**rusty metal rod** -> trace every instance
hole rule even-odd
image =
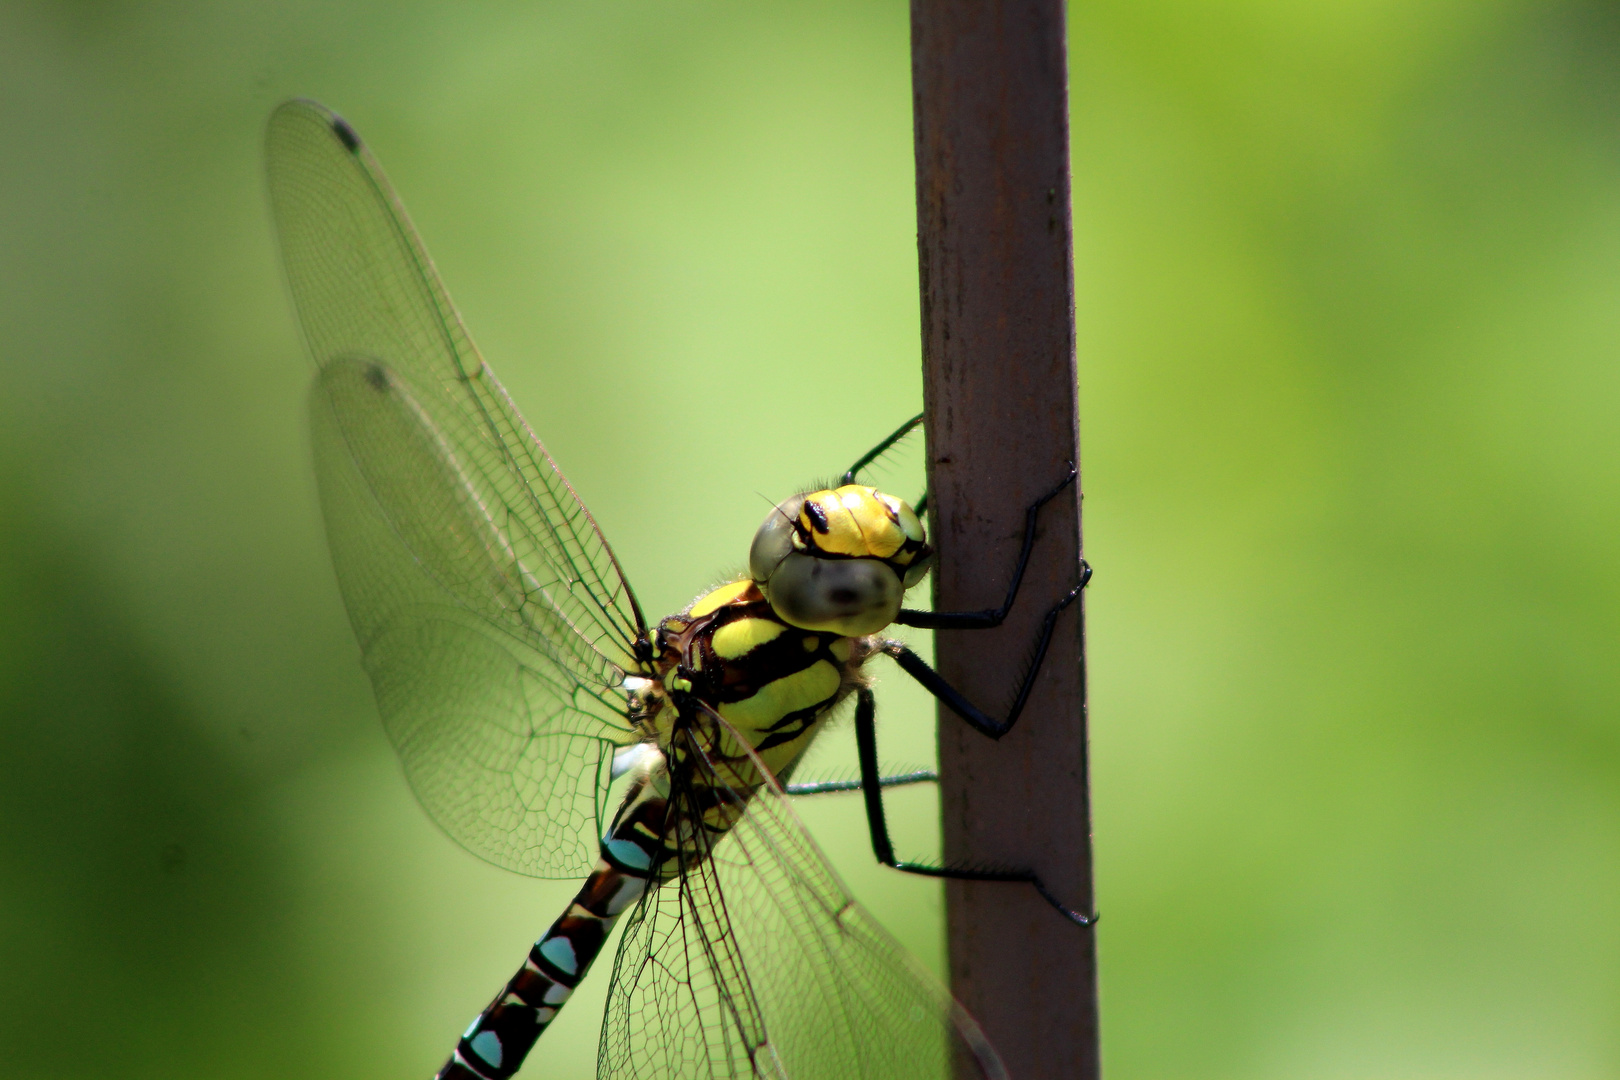
[[[1065,19],[1062,0],[912,0],[912,61],[931,531],[941,555],[934,583],[936,609],[973,611],[998,603],[1017,555],[1025,508],[1061,478],[1078,453]],[[1093,900],[1082,600],[1060,616],[1041,677],[1016,728],[993,742],[941,707],[939,729],[944,852],[950,865],[1031,868],[1070,908],[1089,913]],[[1028,884],[947,882],[949,960],[953,990],[998,1046],[1015,1080],[1091,1080],[1099,1075],[1095,931],[1066,921]],[[999,629],[936,633],[936,667],[966,697],[995,712],[1010,699],[1046,610],[1081,580],[1080,483],[1041,510],[1038,541],[1016,607]]]

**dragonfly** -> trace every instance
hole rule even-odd
[[[475,348],[414,228],[374,157],[349,124],[316,102],[296,100],[274,111],[267,132],[268,187],[289,290],[316,372],[309,399],[318,483],[334,568],[383,723],[418,800],[444,832],[481,858],[526,875],[585,879],[573,902],[533,945],[519,970],[465,1031],[437,1076],[441,1080],[501,1080],[513,1076],[624,919],[598,1051],[600,1078],[875,1078],[1006,1077],[998,1056],[972,1019],[851,896],[793,811],[789,796],[861,789],[877,858],[893,868],[937,876],[1029,883],[1079,926],[1095,919],[1068,908],[1029,871],[939,867],[896,859],[883,814],[883,788],[934,775],[879,776],[869,660],[886,655],[979,730],[999,737],[1022,711],[1054,624],[1090,575],[1050,609],[1011,710],[999,720],[963,698],[902,642],[880,636],[888,625],[969,628],[998,625],[1016,596],[1042,505],[1073,481],[1073,470],[1027,511],[1023,546],[1003,607],[978,613],[905,610],[903,595],[925,577],[935,557],[915,506],[861,481],[922,423],[914,417],[852,466],[835,487],[797,493],[774,507],[752,542],[748,572],[650,624],[600,528]],[[792,770],[833,713],[852,698],[862,779],[792,786]]]

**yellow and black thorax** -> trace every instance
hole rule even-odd
[[[733,762],[745,757],[741,747],[727,747],[730,736],[706,711],[714,711],[754,750],[779,781],[783,780],[841,698],[866,683],[859,669],[882,644],[875,636],[897,616],[905,590],[920,580],[933,559],[920,521],[906,503],[864,485],[849,485],[801,493],[777,505],[756,534],[750,553],[749,576],[708,591],[682,612],[664,619],[638,649],[642,674],[628,680],[630,721],[640,735],[668,755],[678,723],[704,738],[705,752]]]
[[[871,655],[871,646],[861,639],[794,627],[776,614],[753,580],[745,579],[710,590],[682,612],[664,619],[656,629],[653,664],[657,675],[633,690],[629,717],[644,736],[665,748],[680,712],[678,704],[687,694],[713,709],[746,740],[779,779],[807,747],[819,724],[847,693],[863,683],[858,668]],[[693,715],[688,722],[712,727]]]

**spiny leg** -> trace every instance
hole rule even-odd
[[[841,484],[848,485],[856,483],[857,475],[876,460],[917,427],[923,421],[924,415],[920,413],[908,420],[859,459],[842,475]]]
[[[1037,520],[1041,508],[1075,481],[1078,473],[1071,462],[1065,478],[1026,509],[1024,532],[1020,551],[1004,601],[999,607],[974,611],[939,612],[902,609],[894,621],[902,625],[931,629],[984,629],[1000,626],[1016,600],[1034,543]],[[1084,584],[1084,579],[1071,596],[1059,604],[1059,609],[1067,604]],[[1087,579],[1090,571],[1088,567],[1085,572]]]
[[[865,481],[859,478],[859,474],[870,466],[922,424],[924,416],[920,413],[908,420],[859,459],[842,475],[840,482],[843,486]],[[920,517],[924,516],[929,499],[927,490],[911,503],[913,511]]]
[[[1082,561],[1081,581],[1047,612],[1012,704],[1004,720],[997,720],[971,702],[902,642],[890,639],[883,644],[882,650],[894,658],[898,665],[934,696],[963,718],[974,729],[993,739],[998,739],[1011,729],[1023,711],[1045,658],[1057,620],[1063,611],[1076,600],[1091,578],[1091,567]]]
[[[822,781],[799,784],[789,784],[784,787],[785,794],[795,796],[806,796],[860,790],[863,786],[863,780]],[[938,773],[932,770],[917,770],[905,773],[879,777],[879,786],[886,788],[928,782],[938,782]]]
[[[857,691],[855,726],[863,792],[874,854],[881,864],[903,872],[952,880],[1025,883],[1033,886],[1041,896],[1063,916],[1080,926],[1093,926],[1099,919],[1098,913],[1082,914],[1064,904],[1033,871],[940,867],[898,860],[889,836],[882,796],[882,782],[878,775],[875,724],[875,698],[868,688]]]

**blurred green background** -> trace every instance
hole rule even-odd
[[[920,401],[906,7],[888,3],[6,3],[0,4],[0,1051],[3,1074],[69,1077],[426,1077],[574,888],[494,871],[444,839],[413,804],[377,722],[325,554],[307,448],[303,398],[310,375],[279,280],[261,179],[261,128],[279,99],[313,95],[349,116],[387,166],[484,351],[613,538],[650,611],[672,609],[740,561],[767,499],[842,466]],[[1615,1077],[1620,1069],[1620,109],[1620,10],[1612,3],[1547,0],[1097,0],[1071,11],[1078,287],[1090,605],[1105,1070],[1114,1078]],[[832,798],[807,815],[857,893],[931,964],[940,954],[938,888],[873,868],[854,800]],[[590,1077],[605,968],[546,1036],[528,1076]],[[890,676],[883,751],[898,763],[930,759],[930,710]],[[926,796],[909,795],[905,847],[933,844]],[[830,733],[818,764],[835,772],[852,760],[847,729]]]

